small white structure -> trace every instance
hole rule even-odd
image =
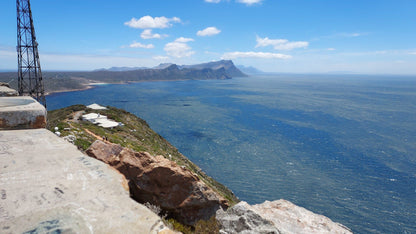
[[[83,120],[91,122],[95,124],[98,123],[99,120],[107,120],[107,116],[98,114],[96,113],[88,113],[90,114],[86,114],[82,116]]]
[[[107,116],[98,114],[96,113],[90,113],[82,116],[82,117],[84,121],[88,121],[101,127],[106,128],[112,128],[120,125],[120,123],[108,119]]]
[[[107,108],[95,103],[90,105],[89,105],[86,107],[92,109],[97,110],[103,110],[107,109]]]
[[[103,127],[104,128],[112,128],[120,125],[118,124],[120,123],[110,120],[106,119],[104,120],[99,120],[97,121],[99,126]]]

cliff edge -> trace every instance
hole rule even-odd
[[[207,220],[215,215],[216,211],[220,209],[227,209],[229,206],[228,202],[204,183],[192,172],[184,167],[180,167],[174,162],[161,156],[153,156],[146,152],[136,152],[130,149],[122,147],[118,144],[106,143],[97,139],[89,148],[86,152],[89,156],[104,162],[111,166],[125,176],[128,182],[132,198],[143,204],[148,203],[161,208],[165,215],[172,217],[181,222],[188,225],[194,225],[200,220]]]
[[[154,132],[145,121],[123,110],[112,107],[94,110],[82,105],[77,105],[49,112],[49,128],[53,131],[57,131],[64,138],[78,146],[78,148],[90,156],[106,163],[124,175],[128,181],[131,196],[138,202],[149,204],[156,207],[157,213],[169,220],[171,225],[175,225],[178,221],[185,226],[174,226],[179,230],[185,233],[192,233],[196,230],[204,230],[212,233],[352,233],[349,229],[342,225],[334,222],[325,216],[319,215],[284,200],[275,201],[251,206],[244,202],[239,202],[238,198],[227,188],[204,173],[161,136]],[[89,121],[82,120],[82,116],[93,113],[121,123],[113,128],[103,128]]]
[[[82,154],[77,148],[45,129],[18,130],[0,131],[0,233],[165,233],[169,230],[158,216],[144,206],[130,199],[127,183],[124,176],[101,162]]]

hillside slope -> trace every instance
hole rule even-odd
[[[68,107],[48,112],[48,129],[52,131],[57,127],[62,136],[73,142],[81,150],[85,150],[98,138],[106,137],[108,141],[140,152],[146,151],[153,155],[161,155],[175,162],[179,165],[184,166],[193,172],[204,182],[215,191],[224,197],[228,201],[230,205],[237,203],[238,199],[229,189],[204,173],[200,168],[183,155],[172,145],[160,135],[153,131],[145,121],[130,113],[124,110],[110,107],[106,110],[92,110],[83,105],[75,105]],[[82,114],[92,112],[99,113],[105,115],[110,119],[123,123],[123,126],[119,126],[112,129],[106,129],[93,124],[87,121],[80,121],[78,120]]]

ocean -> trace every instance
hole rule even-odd
[[[208,174],[231,189],[240,199],[252,204],[283,198],[312,211],[326,216],[349,227],[356,233],[416,233],[416,77],[393,76],[331,75],[281,75],[255,76],[225,80],[147,82],[118,85],[101,85],[89,90],[54,94],[47,96],[47,109],[51,110],[75,104],[90,104],[95,103],[122,108],[146,120],[153,129],[173,144],[182,153],[199,166]]]

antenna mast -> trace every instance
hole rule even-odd
[[[16,0],[17,12],[17,44],[18,66],[18,91],[20,96],[27,95],[31,96],[46,107],[46,102],[44,94],[44,89],[38,51],[38,44],[36,40],[35,31],[32,16],[30,5],[30,0]]]

